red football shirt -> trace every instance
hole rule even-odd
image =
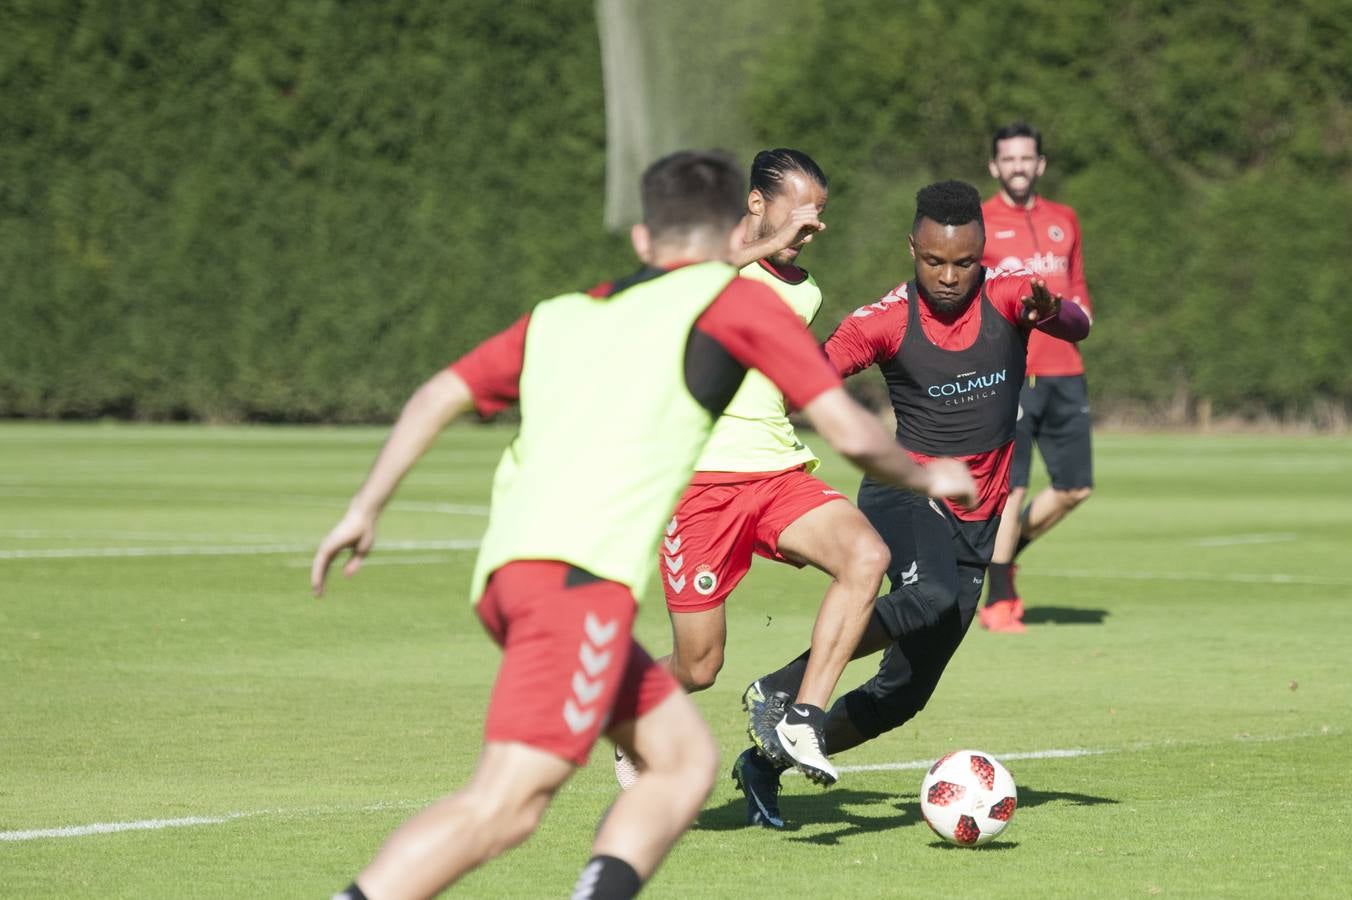
[[[999,193],[982,204],[986,238],[982,264],[994,269],[1025,270],[1044,278],[1050,290],[1077,304],[1092,318],[1091,300],[1084,278],[1078,217],[1071,207],[1034,196],[1031,208],[1012,206]],[[1077,345],[1040,333],[1030,335],[1026,374],[1047,376],[1078,375],[1085,371]]]
[[[740,277],[733,279],[696,321],[694,327],[717,342],[732,358],[745,367],[758,369],[782,391],[789,402],[800,409],[829,388],[840,386],[841,381],[809,333],[785,303],[768,286]],[[450,366],[469,386],[478,412],[486,417],[498,412],[518,399],[529,313],[505,330],[493,336]],[[602,285],[589,293],[604,297],[606,289]]]
[[[907,328],[909,308],[908,285],[903,283],[878,301],[857,310],[840,324],[824,345],[827,355],[843,378],[893,358],[899,351]],[[1008,494],[1013,445],[1012,441],[994,449],[958,458],[967,465],[978,488],[977,504],[969,508],[952,501],[946,501],[957,517],[969,521],[982,521],[1000,514]],[[919,322],[926,338],[941,349],[961,351],[975,342],[981,329],[982,304],[979,296],[955,317],[939,317],[924,301],[919,301]],[[1022,297],[1030,294],[1030,274],[1001,272],[989,274],[985,281],[985,289],[992,305],[1000,315],[1021,327]],[[914,460],[924,465],[935,457],[907,450]]]

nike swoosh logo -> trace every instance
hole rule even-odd
[[[806,708],[802,708],[794,706],[794,711],[799,715],[805,718],[809,716],[809,710]]]
[[[792,746],[796,746],[797,740],[793,738],[782,735],[780,735],[781,739],[786,741]]]

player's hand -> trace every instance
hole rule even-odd
[[[763,255],[768,256],[790,247],[810,242],[815,234],[825,230],[826,226],[821,220],[818,208],[812,204],[804,204],[793,209],[785,223],[769,236],[767,240],[773,247]]]
[[[925,465],[925,469],[929,477],[929,484],[926,492],[929,497],[937,499],[951,498],[966,507],[975,506],[977,499],[977,487],[966,465],[958,460],[948,459],[936,459]]]
[[[375,538],[375,519],[350,510],[334,527],[320,544],[312,563],[310,581],[313,594],[317,597],[322,596],[329,566],[343,549],[350,548],[353,552],[343,568],[344,576],[351,577],[359,570],[364,559],[372,548]]]
[[[1031,282],[1031,295],[1020,298],[1023,305],[1023,317],[1030,325],[1035,325],[1044,320],[1056,316],[1060,311],[1062,300],[1061,296],[1050,292],[1041,278],[1034,278]]]

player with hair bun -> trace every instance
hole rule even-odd
[[[795,694],[794,708],[808,713],[783,724],[798,732],[790,758],[809,778],[829,785],[837,773],[818,749],[823,711],[869,614],[887,564],[887,550],[864,516],[838,491],[812,475],[820,460],[799,438],[788,418],[783,394],[760,373],[752,371],[718,421],[666,531],[657,562],[672,626],[673,652],[663,660],[688,692],[712,687],[723,664],[726,639],[725,601],[749,570],[754,555],[800,567],[811,565],[831,576],[812,635],[813,660]],[[770,287],[802,325],[810,325],[822,305],[822,294],[811,274],[796,264],[802,249],[826,228],[819,218],[828,201],[828,176],[808,154],[788,147],[759,151],[752,164],[746,201],[747,242],[734,259],[742,277]],[[622,784],[633,778],[633,764],[617,750],[616,773]],[[747,706],[764,701],[757,684],[746,689]]]

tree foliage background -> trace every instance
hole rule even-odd
[[[606,158],[601,60],[594,6],[584,0],[345,3],[3,0],[0,16],[0,415],[354,421],[389,418],[416,383],[546,296],[624,273],[634,265],[624,238],[601,229]],[[1042,190],[1079,210],[1097,327],[1085,347],[1097,408],[1184,420],[1201,412],[1343,422],[1352,406],[1352,305],[1344,297],[1352,262],[1352,0],[1239,0],[1235,2],[1032,0],[955,4],[926,0],[791,0],[746,7],[745,25],[721,44],[708,38],[692,0],[671,0],[660,24],[700,74],[702,110],[671,107],[696,125],[673,133],[731,145],[746,158],[759,146],[795,145],[813,154],[833,176],[828,231],[804,258],[828,294],[819,331],[910,275],[903,244],[917,187],[935,178],[960,177],[992,190],[985,168],[990,131],[1016,117],[1042,128],[1050,167]],[[727,88],[715,115],[705,99],[712,72]],[[737,122],[726,142],[696,126]]]

